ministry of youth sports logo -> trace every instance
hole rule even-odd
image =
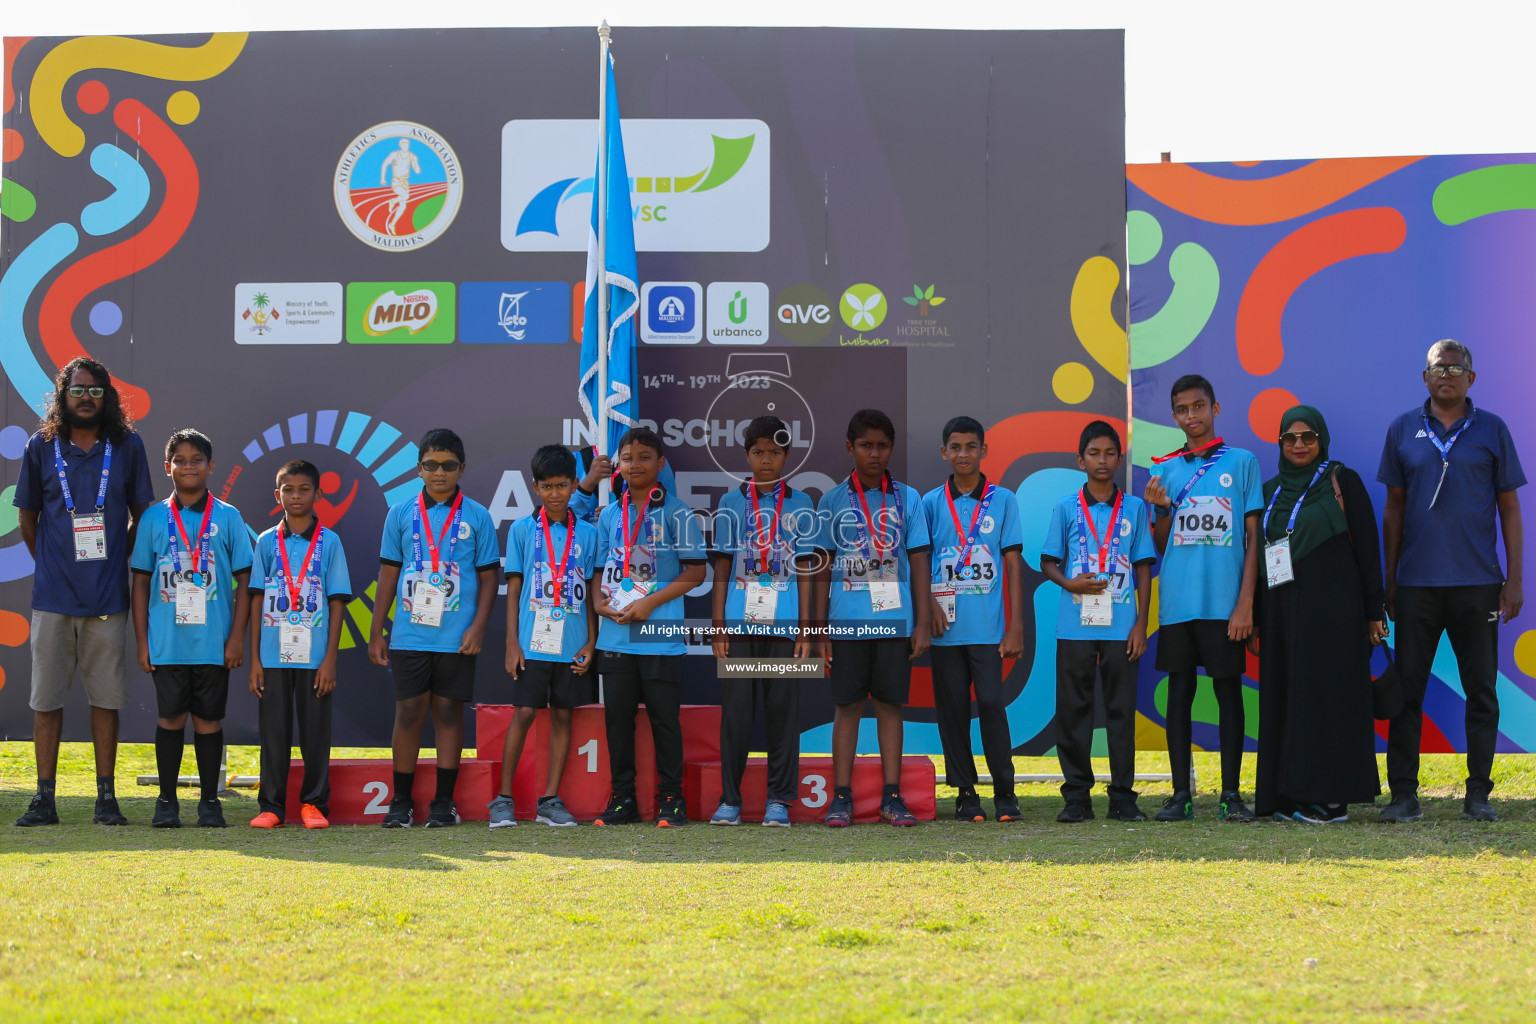
[[[357,136],[346,148],[337,166],[333,182],[335,203],[342,221],[357,238],[375,248],[387,251],[406,251],[419,248],[439,238],[454,220],[462,200],[463,185],[460,164],[451,146],[433,130],[416,122],[394,121],[375,125]]]

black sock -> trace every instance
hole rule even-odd
[[[900,796],[900,786],[897,784],[888,784],[883,787],[882,796],[882,802],[889,800],[892,798]]]
[[[834,798],[852,799],[852,791],[851,786],[834,786]]]
[[[436,771],[436,789],[434,801],[452,800],[459,772],[458,768],[451,769],[438,767]]]
[[[157,725],[155,740],[156,763],[160,786],[160,797],[166,799],[175,799],[177,795],[177,786],[183,758],[185,742],[184,731],[180,729],[172,730]]]
[[[202,799],[207,800],[216,799],[223,786],[221,767],[223,747],[223,733],[221,728],[219,731],[207,734],[194,732],[194,748]]]
[[[958,797],[963,798],[976,796],[975,790],[970,788],[963,788],[958,790]],[[897,787],[887,787],[888,790]]]
[[[98,798],[102,798],[115,797],[115,781],[114,776],[97,776]]]
[[[1000,788],[994,788],[994,800],[1005,799],[1014,799],[1016,794],[1013,788],[1002,789]]]
[[[414,772],[405,772],[393,771],[394,785],[393,798],[401,798],[412,799],[414,779]]]
[[[49,800],[53,800],[55,796],[56,786],[56,779],[37,779],[37,794]]]

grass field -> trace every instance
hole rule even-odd
[[[11,829],[33,785],[30,745],[4,743],[0,758],[0,1020],[364,1021],[544,1019],[1206,1021],[1533,1021],[1536,1004],[1536,757],[1500,757],[1495,770],[1498,825],[1460,820],[1460,758],[1426,757],[1426,820],[1414,826],[1381,826],[1365,807],[1345,826],[1217,823],[1212,794],[1203,794],[1192,825],[1105,823],[1068,826],[1053,823],[1060,801],[1050,785],[1021,788],[1024,823],[963,825],[951,821],[953,791],[941,791],[940,822],[911,829],[618,828],[409,830],[149,830],[152,791],[130,783],[153,766],[150,746],[125,746],[119,768],[127,830],[88,825],[94,789],[87,745],[66,745],[58,828]],[[225,801],[230,821],[244,826],[255,803],[246,795]],[[255,772],[255,749],[233,748],[231,770]],[[1150,812],[1169,789],[1148,784],[1141,802]],[[1215,755],[1196,755],[1201,778],[1215,778]],[[1053,771],[1054,761],[1019,759],[1021,771]]]

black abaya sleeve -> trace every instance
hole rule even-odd
[[[1346,517],[1348,522],[1357,569],[1361,581],[1367,615],[1372,617],[1371,621],[1380,621],[1384,616],[1384,588],[1378,527],[1370,495],[1357,473],[1347,467],[1339,469],[1337,477],[1344,500]]]

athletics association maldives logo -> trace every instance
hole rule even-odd
[[[413,121],[394,121],[375,125],[357,136],[346,148],[337,165],[333,184],[336,207],[346,227],[365,244],[386,251],[405,251],[423,247],[441,236],[454,220],[462,201],[463,183],[458,159],[451,146],[433,130]]]

